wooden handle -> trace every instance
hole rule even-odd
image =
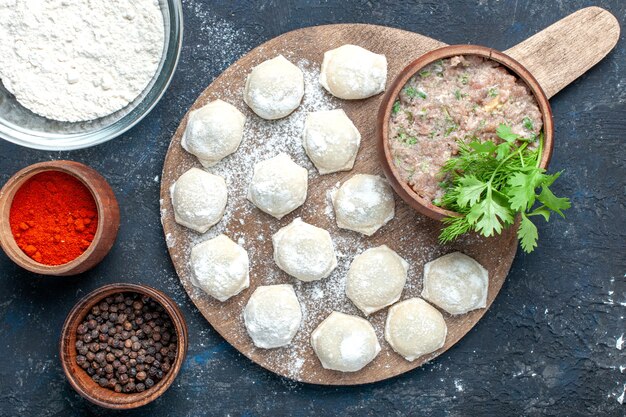
[[[549,99],[583,74],[608,54],[617,43],[620,33],[620,27],[616,18],[610,12],[598,7],[589,7],[580,10],[562,19],[517,45],[504,52],[518,61],[532,73],[544,90]]]

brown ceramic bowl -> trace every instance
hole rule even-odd
[[[21,170],[11,177],[0,191],[0,246],[11,260],[23,268],[35,273],[46,275],[63,276],[79,274],[93,267],[101,261],[110,250],[116,238],[119,226],[120,217],[118,204],[112,189],[103,177],[93,169],[81,163],[70,161],[61,160],[33,164]],[[12,203],[16,192],[27,180],[37,174],[50,170],[63,172],[72,175],[80,181],[89,189],[96,203],[98,214],[98,227],[91,245],[80,256],[65,264],[50,266],[37,262],[24,253],[18,246],[14,238],[10,227],[9,216]]]
[[[60,348],[60,359],[65,374],[73,388],[83,397],[95,404],[109,409],[129,409],[142,406],[156,399],[170,387],[180,370],[186,354],[188,345],[188,332],[185,320],[179,308],[173,300],[160,291],[145,285],[118,283],[104,286],[90,293],[81,299],[70,312],[66,319],[61,333]],[[75,347],[77,327],[93,307],[107,297],[120,292],[133,292],[150,297],[161,305],[170,317],[176,331],[177,353],[170,370],[164,377],[152,387],[140,393],[117,393],[112,390],[101,387],[76,363],[77,352]]]
[[[552,155],[554,130],[551,108],[548,99],[540,85],[530,72],[514,59],[503,53],[483,46],[467,45],[452,45],[433,50],[423,55],[404,68],[392,83],[384,96],[379,110],[377,124],[377,135],[379,155],[385,174],[394,190],[398,193],[403,200],[420,213],[437,220],[456,215],[457,213],[441,208],[419,195],[405,182],[401,178],[395,167],[389,146],[388,135],[388,125],[393,105],[402,89],[411,78],[426,66],[438,60],[460,55],[476,55],[496,61],[526,83],[537,102],[543,117],[544,144],[540,163],[541,167],[546,168]]]

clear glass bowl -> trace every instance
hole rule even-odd
[[[139,96],[126,107],[110,115],[92,121],[75,123],[54,121],[35,114],[18,103],[13,95],[8,92],[0,82],[0,137],[15,144],[36,149],[57,151],[78,149],[93,146],[115,138],[135,125],[147,115],[161,98],[170,83],[179,59],[182,43],[183,29],[182,0],[159,0],[165,26],[165,41],[164,52],[157,72],[149,84]]]

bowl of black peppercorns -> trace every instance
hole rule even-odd
[[[174,301],[158,290],[144,285],[132,284],[110,284],[95,290],[80,300],[69,314],[64,324],[60,344],[60,356],[64,371],[71,385],[80,395],[99,406],[115,409],[127,409],[139,407],[153,401],[169,388],[179,371],[187,351],[188,333],[184,317]]]

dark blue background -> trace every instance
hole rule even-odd
[[[603,61],[552,100],[556,129],[556,142],[551,169],[565,171],[554,191],[571,196],[573,205],[566,218],[540,225],[540,249],[529,256],[519,252],[503,289],[484,319],[459,343],[435,361],[403,376],[367,386],[336,388],[302,385],[276,376],[246,359],[218,336],[190,302],[178,280],[168,256],[159,219],[159,178],[168,143],[180,120],[197,96],[218,74],[253,47],[284,32],[305,26],[342,22],[368,22],[411,30],[451,43],[477,43],[504,50],[572,12],[589,5],[605,6],[624,25],[626,18],[625,0],[589,1],[467,0],[407,2],[383,1],[268,1],[264,2],[185,0],[185,39],[180,65],[168,92],[153,112],[138,126],[116,140],[88,150],[57,153],[24,149],[0,140],[0,183],[4,183],[14,172],[31,163],[53,159],[74,159],[92,166],[108,179],[120,201],[122,220],[117,243],[106,259],[91,272],[72,278],[46,278],[26,273],[0,254],[0,416],[118,415],[94,406],[78,396],[66,382],[59,363],[57,348],[60,328],[69,309],[82,295],[108,282],[144,282],[167,292],[182,306],[190,327],[190,347],[186,363],[171,389],[154,403],[126,415],[177,416],[220,415],[434,415],[438,416],[587,415],[624,416],[626,407],[616,401],[626,385],[626,350],[617,350],[616,341],[626,330],[626,196],[626,160],[623,149],[626,133],[626,52],[623,35],[616,49]]]

